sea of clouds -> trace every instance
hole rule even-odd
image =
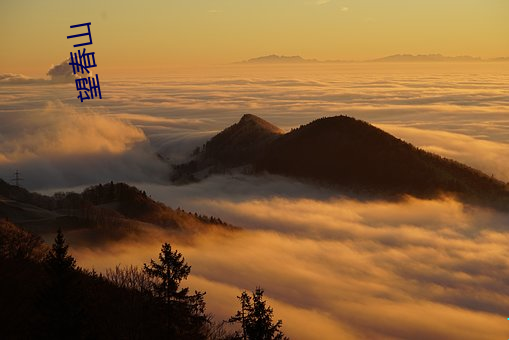
[[[106,180],[148,180],[147,173],[155,181],[167,179],[168,165],[146,160],[148,154],[144,148],[148,145],[153,155],[159,153],[169,164],[184,161],[193,148],[202,144],[217,132],[239,120],[243,113],[256,114],[287,130],[323,116],[346,114],[365,120],[420,147],[464,162],[508,182],[509,140],[509,90],[506,85],[509,81],[508,64],[490,63],[467,65],[382,65],[365,63],[319,66],[306,65],[253,67],[239,66],[223,66],[206,70],[184,70],[163,76],[101,78],[102,98],[80,103],[73,83],[62,81],[63,75],[52,75],[52,81],[21,82],[0,77],[0,177],[8,179],[17,167],[26,172],[26,187],[40,189],[84,185]],[[98,176],[94,177],[76,159],[86,155]],[[41,168],[32,175],[31,169]]]
[[[204,70],[181,70],[172,74],[147,77],[101,77],[102,98],[80,103],[73,82],[33,81],[21,75],[0,77],[0,177],[8,181],[19,168],[27,188],[47,192],[111,181],[131,182],[170,206],[212,215],[244,228],[240,233],[207,232],[187,237],[150,229],[143,237],[105,245],[81,245],[71,248],[81,265],[101,270],[120,264],[140,264],[156,257],[162,241],[172,241],[193,267],[190,286],[207,291],[208,308],[220,321],[235,313],[235,297],[243,289],[265,288],[277,317],[284,320],[284,332],[296,339],[489,339],[508,337],[509,283],[509,215],[465,205],[451,198],[420,200],[409,197],[402,202],[357,201],[332,191],[276,176],[215,176],[201,182],[179,187],[167,183],[172,164],[184,161],[191,151],[223,128],[238,121],[244,113],[256,114],[287,130],[323,116],[346,114],[365,120],[424,149],[464,162],[504,181],[509,181],[509,67],[505,64],[482,64],[464,65],[373,65],[369,64],[268,66],[225,66]]]
[[[239,308],[235,298],[243,289],[265,288],[276,317],[284,319],[284,331],[294,339],[447,339],[496,339],[507,335],[507,307],[509,303],[508,216],[462,205],[453,199],[433,200],[419,200],[411,198],[403,202],[361,202],[338,198],[328,200],[290,197],[250,198],[245,194],[243,199],[185,199],[182,190],[170,192],[173,200],[180,194],[182,204],[215,214],[247,229],[234,233],[204,232],[190,237],[157,231],[148,231],[141,237],[100,247],[80,246],[72,249],[80,264],[100,270],[120,264],[135,264],[140,266],[156,256],[162,242],[169,241],[181,252],[192,266],[192,275],[188,283],[191,288],[207,291],[208,311],[214,313],[216,320],[225,320]],[[253,184],[239,185],[237,194],[248,189],[257,192]],[[202,183],[202,190],[210,189],[210,184]],[[212,182],[225,180],[216,178]]]

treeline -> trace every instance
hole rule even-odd
[[[221,225],[226,226],[231,226],[230,224],[224,221],[220,218],[215,217],[213,216],[209,216],[196,213],[188,212],[179,207],[175,210],[178,214],[191,216],[199,220],[204,223],[209,224]]]
[[[56,200],[57,204],[57,209],[74,208],[79,208],[83,211],[92,207],[107,206],[113,203],[118,204],[115,208],[126,217],[146,220],[147,222],[164,223],[164,217],[171,219],[175,218],[168,213],[172,210],[164,205],[151,199],[145,192],[137,188],[124,183],[115,183],[111,182],[106,184],[99,184],[87,188],[80,194],[72,193],[57,193],[53,196]],[[186,211],[177,207],[176,212],[180,215],[186,215],[194,217],[207,224],[218,224],[228,226],[229,224],[216,217],[197,214]]]
[[[50,197],[30,192],[25,189],[8,184],[0,179],[0,195],[4,197],[18,202],[30,204],[48,211],[55,217],[53,221],[41,221],[49,228],[56,227],[69,228],[95,228],[104,230],[105,234],[109,232],[114,237],[119,237],[137,228],[140,222],[153,224],[160,227],[177,230],[183,230],[191,226],[196,227],[207,228],[216,225],[232,230],[238,229],[218,218],[189,212],[179,208],[175,210],[154,200],[143,191],[124,183],[108,183],[95,185],[87,188],[81,193],[67,192],[59,192]],[[19,211],[15,209],[7,212],[3,216],[10,218],[28,228],[32,230],[40,230],[39,226],[35,220],[29,216],[27,218],[19,217]]]
[[[182,255],[168,243],[163,244],[159,255],[141,268],[131,266],[111,268],[104,275],[79,267],[70,253],[60,228],[51,249],[39,237],[25,231],[8,222],[0,222],[0,338],[5,339],[227,339],[285,339],[281,329],[281,321],[273,321],[273,310],[266,304],[261,288],[250,294],[243,292],[239,298],[241,305],[240,310],[228,320],[218,323],[213,321],[212,315],[206,313],[205,292],[191,291],[182,285],[192,270]]]

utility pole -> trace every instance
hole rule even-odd
[[[16,187],[20,187],[19,185],[20,181],[23,181],[23,177],[22,179],[20,176],[19,170],[15,170],[17,171],[14,174],[14,179],[13,177],[12,182],[14,182]]]

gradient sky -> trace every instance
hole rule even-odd
[[[227,63],[267,54],[300,55],[307,58],[330,59],[369,59],[397,53],[461,55],[488,57],[509,56],[509,1],[505,0],[235,0],[181,0],[123,1],[3,0],[0,4],[0,72],[12,72],[30,74],[43,74],[51,64],[59,62],[73,50],[71,40],[66,39],[67,35],[79,33],[68,26],[91,21],[94,42],[89,51],[95,51],[98,65],[103,69],[136,71],[153,68],[169,68],[184,65]]]

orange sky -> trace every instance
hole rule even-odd
[[[137,2],[133,1],[100,1],[74,2],[54,0],[44,1],[29,0],[21,1],[8,0],[0,2],[0,27],[1,31],[0,72],[13,72],[31,74],[43,74],[51,64],[62,61],[73,48],[65,36],[76,33],[68,26],[85,22],[92,22],[93,47],[88,51],[95,51],[98,65],[103,69],[137,72],[146,69],[169,69],[185,65],[228,63],[268,54],[299,55],[307,58],[330,59],[367,59],[400,53],[422,54],[439,53],[446,55],[470,55],[488,58],[492,57],[509,56],[509,0],[385,0],[187,0]]]

